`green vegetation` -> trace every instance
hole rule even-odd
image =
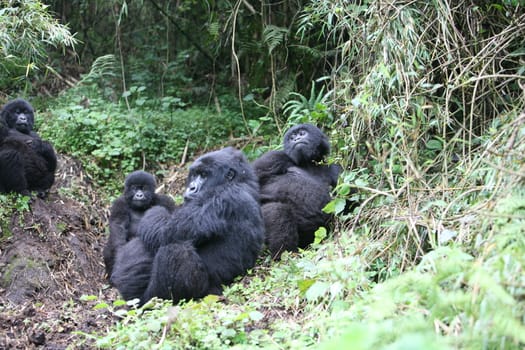
[[[18,88],[29,88],[31,80],[36,72],[43,70],[46,75],[48,70],[54,71],[46,62],[48,55],[47,50],[49,46],[63,49],[74,46],[78,41],[69,31],[67,27],[58,23],[47,10],[48,6],[39,1],[33,0],[16,1],[8,0],[0,0],[0,38],[0,90]]]
[[[334,226],[320,232],[313,247],[298,254],[285,254],[279,263],[263,258],[251,273],[226,289],[223,297],[212,296],[174,306],[155,300],[139,310],[121,301],[110,302],[86,296],[85,305],[122,318],[112,329],[84,336],[102,348],[203,349],[249,348],[394,349],[522,349],[525,344],[525,98],[525,14],[523,1],[353,1],[339,0],[263,2],[260,10],[253,1],[215,1],[203,10],[199,1],[154,1],[130,2],[113,0],[93,6],[82,0],[79,14],[65,6],[60,14],[80,31],[84,46],[80,55],[90,65],[74,86],[50,103],[42,99],[39,130],[61,152],[76,156],[103,191],[118,188],[125,173],[141,167],[159,173],[187,157],[228,144],[244,147],[251,157],[278,146],[285,127],[300,122],[314,122],[329,131],[333,152],[330,161],[342,164],[345,170],[326,210],[335,214]],[[101,18],[107,19],[88,28],[79,24]],[[108,44],[104,31],[116,34]],[[346,212],[347,200],[358,204]],[[59,1],[50,1],[57,10]]]
[[[17,194],[0,194],[0,243],[4,240],[8,239],[11,235],[10,226],[13,222],[13,218],[15,213],[23,213],[29,211],[29,197]],[[19,221],[17,224],[21,226],[23,225],[22,219],[23,219],[22,215],[19,215]]]
[[[220,112],[212,108],[187,106],[179,99],[171,97],[157,98],[141,97],[137,95],[144,89],[131,87],[130,91],[136,92],[137,98],[131,99],[133,106],[128,109],[121,104],[109,103],[101,97],[96,95],[89,97],[72,90],[54,106],[46,122],[39,127],[42,136],[52,140],[57,151],[73,155],[82,161],[87,172],[98,184],[110,186],[117,182],[120,190],[123,176],[136,169],[146,168],[152,171],[162,171],[162,165],[180,163],[185,155],[190,160],[197,153],[238,142],[247,134],[240,112],[226,108]],[[230,140],[231,135],[238,135],[239,140]],[[232,102],[225,100],[225,105]]]

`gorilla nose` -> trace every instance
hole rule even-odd
[[[136,200],[140,200],[144,199],[144,195],[143,192],[140,191],[136,193],[134,197],[135,197]]]
[[[26,118],[25,114],[20,114],[18,117],[18,122],[21,123],[27,123],[27,116]]]
[[[196,186],[189,186],[185,191],[183,197],[187,200],[191,199],[198,191],[198,187]]]

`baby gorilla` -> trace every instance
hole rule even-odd
[[[0,117],[8,131],[0,142],[0,192],[16,192],[28,195],[30,191],[37,191],[39,197],[44,197],[49,189],[54,183],[57,160],[54,150],[50,143],[42,140],[37,133],[33,131],[34,119],[34,112],[32,106],[26,101],[22,99],[15,99],[4,106],[0,113]]]
[[[109,223],[110,234],[106,245],[103,251],[104,260],[108,277],[111,277],[116,254],[121,247],[137,235],[137,229],[140,221],[148,209],[154,206],[158,206],[170,212],[174,211],[175,203],[171,198],[165,195],[160,195],[155,193],[156,183],[155,178],[149,173],[142,171],[136,171],[129,174],[126,178],[124,186],[124,193],[113,202],[110,212]]]
[[[199,298],[211,293],[220,295],[223,285],[231,283],[235,277],[242,275],[254,265],[263,243],[264,238],[263,223],[259,203],[259,190],[256,177],[250,165],[240,151],[229,147],[222,150],[206,154],[197,159],[190,168],[183,205],[170,214],[163,208],[155,207],[147,212],[139,226],[139,238],[133,239],[118,252],[112,279],[112,283],[116,286],[126,300],[139,298],[141,305],[154,296],[171,300],[175,303],[183,299]]]
[[[284,137],[284,151],[270,151],[263,155],[252,164],[259,179],[262,210],[266,232],[266,243],[270,252],[274,258],[279,258],[283,251],[294,251],[298,248],[305,248],[314,241],[314,233],[319,227],[328,224],[330,216],[322,211],[323,207],[331,200],[330,194],[331,188],[335,186],[341,169],[339,165],[325,165],[319,164],[330,151],[330,146],[326,136],[316,126],[309,124],[302,124],[289,128]]]

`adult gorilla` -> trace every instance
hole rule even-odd
[[[113,202],[110,212],[109,223],[110,234],[106,245],[103,251],[104,260],[108,277],[111,276],[117,250],[133,238],[137,236],[137,229],[140,221],[147,210],[154,206],[159,206],[171,213],[175,208],[175,203],[171,198],[165,195],[160,195],[155,193],[156,183],[154,176],[149,173],[142,171],[136,171],[129,174],[125,180],[123,194]]]
[[[259,179],[262,210],[266,232],[266,243],[273,257],[278,259],[284,250],[292,251],[306,247],[313,242],[315,230],[328,223],[330,216],[321,210],[331,200],[330,191],[335,186],[342,167],[335,165],[325,165],[319,164],[330,151],[330,146],[326,135],[314,125],[308,124],[302,124],[289,128],[284,137],[284,151],[270,151],[263,155],[252,164]]]
[[[118,252],[113,274],[111,280],[125,299],[139,298],[142,304],[154,296],[177,302],[182,299],[199,298],[211,293],[220,295],[223,285],[228,284],[237,276],[242,275],[254,265],[264,240],[264,229],[259,202],[259,187],[253,170],[240,151],[230,147],[206,154],[196,160],[190,168],[184,199],[184,204],[170,215],[164,208],[154,207],[147,212],[139,226],[139,238],[133,239]]]
[[[0,117],[8,131],[4,138],[0,147],[0,192],[18,192],[29,196],[30,191],[36,190],[39,197],[44,197],[54,182],[57,163],[56,155],[50,143],[41,139],[37,133],[33,131],[34,119],[34,112],[32,106],[26,101],[22,99],[15,99],[4,106],[0,112]]]

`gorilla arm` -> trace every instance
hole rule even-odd
[[[256,160],[252,163],[255,173],[259,180],[259,184],[262,186],[266,184],[269,180],[277,175],[285,174],[290,167],[295,166],[295,164],[289,156],[283,151],[269,151]]]
[[[57,159],[56,154],[52,146],[49,142],[45,141],[41,141],[40,146],[38,149],[32,148],[38,153],[46,160],[48,169],[50,172],[54,172],[56,170],[57,164]]]
[[[49,172],[55,172],[57,165],[57,161],[56,154],[52,146],[49,142],[42,140],[36,132],[32,131],[28,134],[23,133],[14,128],[9,129],[9,134],[10,138],[23,142],[30,146],[33,151],[40,156],[46,161],[47,168]]]
[[[217,215],[218,211],[211,203],[202,207],[188,206],[183,207],[174,214],[174,219],[172,223],[171,230],[167,233],[171,236],[167,237],[168,242],[186,241],[190,241],[197,247],[218,239],[227,231],[228,226],[225,218]]]
[[[129,213],[130,210],[127,204],[125,199],[123,197],[119,197],[113,204],[111,210],[110,209],[111,214],[109,220],[109,224],[110,232],[114,246],[121,246],[125,244],[128,240],[128,228],[130,224],[131,220]]]
[[[152,206],[161,206],[167,209],[168,212],[171,213],[175,210],[176,207],[175,202],[169,197],[170,196],[157,194],[155,197],[154,202]]]
[[[303,168],[312,178],[317,179],[318,182],[329,186],[330,188],[334,188],[337,184],[339,176],[343,170],[341,166],[337,164],[323,165],[313,164]]]
[[[137,234],[140,236],[147,250],[151,252],[156,253],[159,248],[169,243],[170,227],[171,226],[172,214],[166,207],[160,205],[156,205],[146,211],[138,226]]]
[[[117,252],[117,249],[127,243],[128,226],[130,225],[130,217],[128,214],[129,209],[124,198],[120,196],[112,205],[109,224],[110,235],[108,241],[103,250],[103,256],[107,274],[111,276]]]
[[[176,206],[174,202],[168,195],[155,195],[152,207],[145,212],[137,227],[137,236],[141,237],[146,248],[151,252],[156,252],[160,246],[167,244],[168,240],[169,228],[171,220],[172,214],[176,208]]]

